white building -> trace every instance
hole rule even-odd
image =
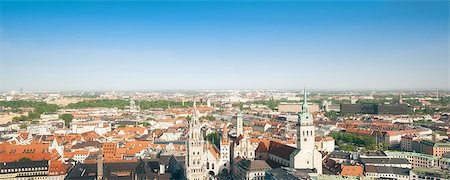
[[[411,167],[414,168],[423,167],[430,168],[434,167],[438,165],[438,157],[426,154],[411,152],[390,151],[386,151],[385,153],[388,157],[393,158],[405,158],[411,163]]]
[[[106,133],[111,131],[111,127],[110,123],[103,121],[86,121],[82,122],[79,122],[73,123],[71,128],[73,133],[79,134],[91,131],[95,131],[97,134],[101,135],[106,134]]]
[[[380,166],[376,166],[368,165],[366,166],[365,167],[365,176],[370,178],[379,179],[388,179],[405,180],[409,180],[410,175],[409,174],[410,169],[408,168],[392,167]]]
[[[174,141],[179,140],[181,136],[184,133],[180,131],[176,131],[174,132],[164,132],[159,138],[160,140],[165,141]]]
[[[222,139],[221,144],[219,149],[214,145],[205,142],[203,138],[203,134],[201,130],[202,126],[199,120],[198,112],[196,109],[196,104],[194,101],[194,108],[193,115],[189,124],[189,128],[187,145],[186,152],[186,178],[190,180],[207,180],[209,175],[215,176],[224,170],[229,171],[229,167],[230,163],[228,134],[225,125]]]
[[[290,158],[290,166],[295,169],[315,169],[318,174],[322,174],[322,156],[320,152],[315,148],[315,128],[312,115],[309,111],[308,102],[307,103],[306,89],[304,95],[304,100],[302,109],[302,113],[300,114],[298,123],[297,124],[297,148],[299,151],[295,154],[294,158]]]
[[[244,132],[243,123],[243,118],[242,114],[239,113],[237,116],[236,133],[236,137],[233,143],[233,150],[232,154],[233,158],[239,157],[247,159],[252,160],[255,158],[255,151],[258,145],[254,145],[249,142],[249,138],[248,133]]]
[[[316,137],[315,142],[315,147],[320,151],[326,152],[329,153],[333,151],[334,151],[335,145],[335,140],[331,137],[323,137],[325,138]]]
[[[432,168],[415,168],[410,171],[410,180],[446,180],[450,179],[450,172],[449,170],[445,170]]]
[[[271,169],[269,165],[263,160],[256,160],[252,161],[250,160],[245,159],[238,161],[234,168],[233,173],[234,179],[253,180],[260,180],[264,179],[265,175],[265,171],[269,170]]]

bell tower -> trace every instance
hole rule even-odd
[[[307,93],[305,88],[304,93],[304,99],[302,107],[302,111],[299,115],[298,121],[297,124],[297,148],[301,150],[307,150],[305,151],[311,150],[311,152],[313,151],[314,147],[315,129],[313,121],[313,118],[309,111],[309,108],[307,100]]]

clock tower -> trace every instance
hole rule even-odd
[[[309,108],[307,100],[306,88],[304,91],[304,101],[302,107],[302,111],[299,115],[298,121],[296,125],[297,127],[297,140],[296,140],[298,152],[291,159],[291,167],[297,169],[315,169],[316,174],[322,174],[322,156],[320,152],[315,148],[315,128],[312,114],[309,112]]]
[[[313,118],[309,111],[309,107],[307,102],[307,98],[306,89],[304,91],[304,101],[302,107],[302,111],[300,115],[299,113],[299,116],[297,124],[297,148],[300,150],[310,150],[312,151],[314,149],[315,129],[313,121]]]

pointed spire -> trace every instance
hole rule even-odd
[[[228,137],[227,124],[225,124],[222,131],[222,143],[224,144],[228,143]]]
[[[193,125],[194,126],[198,124],[198,113],[199,113],[196,108],[196,102],[194,99],[193,106],[191,121]]]
[[[197,117],[197,111],[196,106],[197,108],[196,102],[194,99],[193,106],[193,116]]]
[[[304,101],[302,107],[302,113],[306,113],[310,111],[309,110],[307,99],[307,92],[305,87],[304,92]]]

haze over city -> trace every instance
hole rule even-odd
[[[17,180],[31,179],[48,180],[285,180],[450,180],[450,85],[449,42],[450,4],[449,0],[295,1],[188,1],[130,1],[44,1],[0,0],[0,179]]]
[[[166,90],[201,89],[300,89],[304,87],[318,89],[449,89],[449,1],[370,1],[358,2],[354,1],[320,2],[298,1],[270,2],[177,2],[140,1],[136,2],[110,1],[91,2],[87,1],[73,2],[59,2],[1,1],[0,9],[0,90],[4,91],[24,89],[29,90]]]

